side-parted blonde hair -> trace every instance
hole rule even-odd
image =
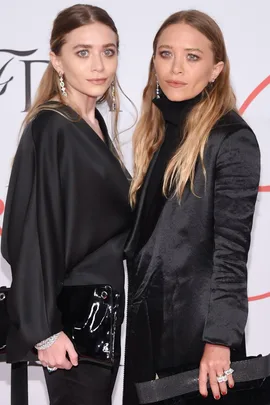
[[[158,41],[163,31],[171,25],[182,23],[187,24],[201,32],[211,43],[215,64],[224,61],[224,67],[213,85],[204,89],[204,96],[199,103],[192,108],[186,120],[182,141],[168,165],[164,177],[163,192],[166,196],[173,190],[180,200],[186,185],[190,182],[191,191],[196,195],[194,188],[194,181],[196,162],[200,159],[206,180],[206,173],[203,160],[204,150],[211,130],[218,120],[226,113],[236,108],[236,99],[230,83],[230,68],[223,36],[218,24],[208,15],[197,10],[189,10],[175,13],[168,18],[162,25],[155,36],[153,44],[153,54],[150,64],[148,81],[143,93],[143,98],[141,116],[136,126],[133,138],[134,158],[134,175],[130,190],[130,202],[133,207],[136,202],[136,195],[141,186],[153,155],[162,143],[165,133],[165,124],[161,111],[151,102],[155,95],[156,81],[154,62]]]
[[[101,23],[112,29],[117,34],[117,49],[119,49],[119,37],[117,29],[113,20],[103,8],[85,4],[77,4],[61,11],[54,20],[50,41],[50,48],[56,55],[60,55],[62,46],[66,43],[66,35],[75,29],[83,26],[97,22]],[[46,109],[55,110],[59,109],[59,103],[51,103],[44,106],[47,102],[57,96],[64,105],[66,101],[60,90],[59,79],[58,74],[53,67],[52,63],[49,62],[38,87],[35,98],[23,122],[23,128],[37,115],[39,111]],[[117,77],[115,79],[115,111],[113,115],[113,136],[119,153],[121,154],[118,136],[118,121],[120,109],[120,101],[119,92],[120,88]],[[97,101],[98,105],[106,101],[111,108],[113,102],[110,90],[109,88],[104,95]]]

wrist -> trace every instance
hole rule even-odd
[[[60,332],[53,335],[48,338],[43,340],[35,345],[35,348],[38,350],[45,350],[47,349],[55,343],[59,336],[61,332]]]

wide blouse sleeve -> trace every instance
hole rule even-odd
[[[48,122],[35,120],[28,125],[21,138],[14,161],[9,184],[3,228],[2,245],[2,254],[11,266],[12,276],[12,283],[8,303],[8,308],[11,325],[25,346],[30,349],[37,343],[62,330],[61,317],[56,304],[56,297],[65,272],[64,258],[64,214],[61,196],[61,184],[59,170],[58,131],[48,118]]]

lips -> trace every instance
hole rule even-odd
[[[167,84],[172,87],[177,88],[185,87],[188,84],[185,82],[170,80],[169,80],[165,82],[167,83]]]
[[[107,79],[105,78],[98,78],[94,79],[88,79],[86,80],[92,84],[101,85],[105,83]]]

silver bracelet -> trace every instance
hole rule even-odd
[[[59,336],[61,332],[60,332],[56,334],[55,334],[44,340],[36,344],[35,347],[38,350],[44,350],[48,348],[53,345]]]

